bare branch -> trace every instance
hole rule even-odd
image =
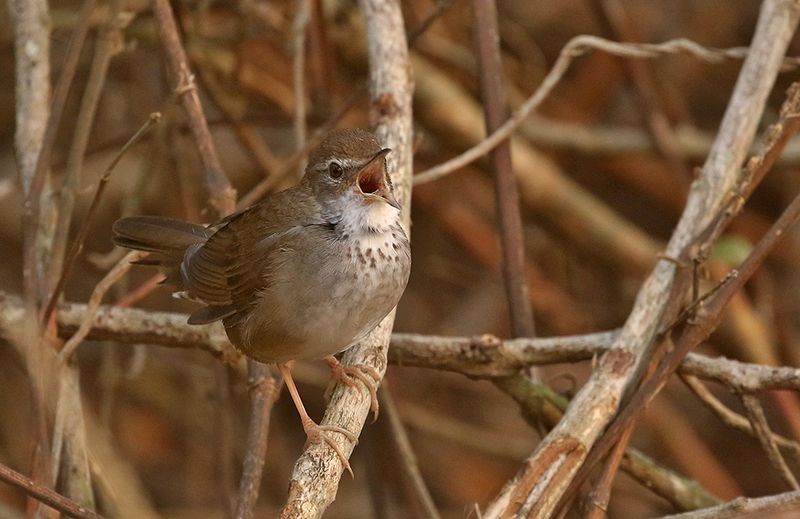
[[[251,388],[251,406],[253,410],[249,427],[243,472],[240,482],[239,497],[234,515],[235,519],[251,519],[254,515],[255,506],[258,498],[267,447],[268,433],[272,407],[281,390],[282,381],[276,380],[264,364],[253,362],[248,362],[249,378],[248,382]]]
[[[735,412],[730,409],[712,394],[710,390],[699,380],[695,376],[682,373],[681,378],[700,400],[705,405],[727,426],[746,433],[751,436],[755,437],[756,435],[752,425],[748,419]],[[773,440],[779,447],[793,455],[795,459],[800,459],[800,444],[794,441],[779,435],[773,432],[771,436]]]
[[[757,397],[751,394],[742,394],[741,399],[747,412],[748,417],[757,437],[773,466],[792,490],[800,490],[797,480],[781,454],[768,423],[762,407]]]
[[[46,183],[52,153],[66,101],[77,67],[83,45],[90,26],[90,16],[96,4],[96,0],[85,0],[80,11],[78,23],[74,29],[67,48],[66,55],[51,103],[49,99],[49,35],[46,28],[44,34],[36,34],[31,24],[47,23],[46,2],[28,2],[23,0],[13,2],[10,12],[20,15],[13,25],[24,37],[18,41],[27,47],[32,40],[35,53],[31,60],[25,47],[19,47],[20,57],[17,61],[17,72],[18,90],[18,150],[21,146],[33,152],[33,157],[18,160],[22,173],[24,186],[28,186],[23,223],[23,281],[29,311],[33,311],[39,289],[36,242],[39,230],[42,191]],[[37,138],[35,132],[44,131],[43,135]],[[21,115],[20,110],[33,110]],[[32,132],[26,128],[38,128]]]
[[[128,149],[138,142],[149,129],[160,120],[161,114],[157,112],[150,115],[149,119],[134,134],[119,151],[104,172],[99,181],[87,213],[83,220],[78,233],[66,257],[63,269],[54,288],[44,312],[43,322],[48,322],[67,280],[70,275],[76,260],[83,248],[84,242],[89,230],[89,225],[96,211],[112,172]]]
[[[172,81],[181,99],[189,119],[189,123],[206,175],[206,181],[212,204],[221,217],[233,212],[235,208],[236,192],[223,172],[202,108],[194,79],[189,67],[185,52],[181,43],[171,7],[168,0],[151,0]]]
[[[510,142],[506,140],[497,145],[490,153],[494,177],[496,210],[498,215],[503,258],[502,267],[509,314],[514,337],[530,337],[534,335],[534,323],[525,275],[525,263],[524,244],[519,203],[519,194],[513,167]],[[503,84],[503,74],[500,55],[500,39],[498,31],[497,8],[493,0],[472,0],[473,20],[472,27],[478,62],[486,131],[491,134],[508,119],[508,111]]]
[[[433,181],[465,166],[481,157],[511,136],[529,114],[541,105],[565,74],[574,59],[592,50],[601,50],[617,56],[640,59],[651,58],[666,54],[687,53],[699,59],[716,63],[728,58],[740,59],[748,55],[748,48],[713,49],[704,47],[687,39],[672,40],[658,44],[635,44],[614,42],[590,35],[580,35],[569,41],[562,50],[557,60],[538,88],[519,108],[514,111],[508,121],[495,131],[483,141],[460,155],[441,164],[415,175],[413,184],[417,185]],[[782,55],[777,66],[784,64],[797,65],[797,59],[785,60]]]
[[[402,15],[399,4],[391,0],[360,0],[366,21],[370,71],[370,90],[372,118],[376,125],[375,134],[379,141],[393,150],[387,158],[388,169],[392,177],[395,194],[402,204],[404,225],[409,233],[412,159],[411,79],[409,75],[408,51]],[[333,500],[343,468],[338,456],[325,444],[315,443],[308,446],[295,465],[290,484],[288,499],[280,517],[319,517]],[[357,434],[362,428],[371,405],[371,397],[355,387],[337,383],[321,425],[339,426]],[[394,310],[364,340],[344,353],[344,364],[369,366],[383,376],[394,317]],[[354,446],[341,435],[335,435],[334,439],[343,453],[349,456]]]
[[[715,507],[679,514],[665,516],[661,519],[724,519],[766,517],[781,518],[785,517],[788,519],[789,515],[778,514],[782,512],[797,512],[800,508],[800,490],[781,494],[757,498],[738,498]]]
[[[90,297],[87,306],[87,310],[77,330],[64,345],[59,354],[60,358],[63,362],[70,358],[72,354],[88,335],[92,328],[93,319],[99,308],[103,298],[107,292],[131,267],[131,262],[144,258],[148,253],[137,251],[132,251],[127,254],[120,260],[114,268],[110,270],[102,280],[97,284]]]
[[[1,480],[22,490],[39,501],[57,510],[70,517],[81,519],[103,519],[101,516],[48,488],[42,486],[38,484],[31,479],[15,471],[4,465],[0,464],[0,480]]]
[[[97,39],[87,82],[82,95],[81,103],[73,129],[66,170],[64,174],[57,202],[58,217],[53,234],[53,240],[45,285],[51,300],[45,312],[46,316],[43,320],[46,322],[52,307],[53,293],[60,291],[61,287],[56,286],[64,277],[65,254],[72,221],[76,196],[79,186],[89,139],[112,58],[121,51],[124,45],[123,29],[134,18],[129,14],[120,15],[120,0],[110,2],[111,13]]]
[[[649,347],[655,338],[663,318],[669,321],[676,315],[689,279],[678,279],[676,265],[662,260],[657,266],[640,291],[633,309],[620,336],[576,397],[562,420],[542,442],[515,478],[508,483],[486,514],[487,519],[512,514],[550,516],[584,462],[589,451],[614,417],[626,389],[639,380],[647,363]],[[695,182],[682,217],[674,231],[666,252],[667,257],[681,258],[690,244],[702,241],[709,229],[729,203],[728,195],[740,178],[741,166],[752,141],[765,104],[800,16],[800,6],[788,0],[767,0],[763,5],[750,51],[743,67],[715,144],[699,178]],[[591,414],[593,420],[584,419]]]
[[[385,382],[379,392],[380,404],[387,417],[391,436],[397,450],[405,477],[410,481],[413,493],[424,511],[426,519],[439,519],[440,515],[420,472],[417,460],[407,434],[395,405],[394,400]]]
[[[388,361],[394,365],[444,370],[484,379],[507,378],[530,366],[587,361],[606,353],[619,335],[618,331],[548,338],[502,340],[494,336],[455,337],[397,333],[392,334]],[[105,306],[100,306],[91,321],[91,328],[86,338],[97,340],[111,340],[127,344],[141,343],[180,348],[199,348],[227,362],[235,362],[242,357],[233,348],[220,326],[194,326],[187,323],[188,315],[184,314]],[[714,358],[691,352],[680,366],[680,372],[723,384],[734,391],[751,392],[779,389],[800,391],[800,368],[763,366],[719,357]],[[61,303],[57,322],[61,336],[70,336],[85,320],[90,307],[76,303]],[[0,291],[0,329],[5,329],[23,318],[22,302],[18,297]]]

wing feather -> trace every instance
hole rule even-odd
[[[258,301],[259,294],[269,284],[275,256],[281,246],[292,240],[292,236],[305,226],[320,223],[319,210],[314,200],[296,188],[273,195],[262,203],[229,216],[211,227],[215,231],[208,240],[195,250],[188,250],[181,267],[181,273],[188,291],[191,295],[204,301],[208,306],[192,314],[190,323],[205,323],[230,317],[245,310]]]

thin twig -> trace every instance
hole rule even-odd
[[[514,337],[532,337],[534,333],[533,318],[525,275],[525,261],[523,231],[519,206],[519,194],[513,169],[510,142],[506,140],[491,150],[491,160],[494,172],[496,208],[498,215],[503,258],[502,266],[509,313]],[[486,129],[487,133],[492,133],[508,119],[508,113],[503,84],[503,72],[501,64],[496,3],[492,0],[472,0],[473,20],[473,37],[478,57],[479,73]]]
[[[742,394],[740,398],[745,408],[749,420],[763,449],[771,463],[781,476],[786,484],[793,490],[800,490],[797,480],[785,460],[781,454],[768,423],[762,407],[757,397],[751,394]]]
[[[110,64],[113,57],[121,51],[124,45],[123,29],[133,18],[130,14],[119,15],[121,0],[115,0],[109,3],[111,12],[97,40],[88,78],[84,89],[78,114],[73,127],[72,139],[67,160],[67,167],[61,183],[60,195],[57,200],[58,219],[55,224],[47,277],[43,283],[47,293],[50,294],[50,304],[46,313],[49,318],[50,307],[57,282],[64,277],[63,269],[74,209],[76,194],[79,188],[86,150]]]
[[[800,490],[781,494],[756,498],[738,498],[720,505],[695,511],[661,517],[661,519],[740,519],[762,517],[777,517],[779,512],[800,511]]]
[[[90,510],[48,488],[40,485],[26,476],[0,463],[0,480],[21,489],[28,495],[70,517],[81,519],[103,519],[101,516]]]
[[[36,263],[36,240],[39,230],[42,191],[45,185],[52,155],[61,119],[66,103],[66,99],[73,81],[85,39],[91,24],[91,16],[96,4],[96,0],[85,0],[80,11],[78,21],[70,37],[60,75],[54,91],[44,133],[33,170],[29,178],[27,172],[23,176],[23,186],[27,185],[23,219],[23,279],[24,291],[29,311],[33,311],[39,291],[39,282]],[[25,92],[18,93],[23,100],[30,92],[37,96],[48,93],[45,85],[49,85],[49,76],[26,79],[24,75],[18,73],[18,81],[23,83]],[[48,50],[47,46],[48,38],[45,34],[45,46],[38,51],[42,53],[40,64],[49,68]],[[28,149],[32,144],[30,135],[20,135],[20,139],[25,139],[24,146]],[[44,109],[49,105],[38,98],[35,102],[39,109]],[[27,5],[34,9],[40,3],[20,1],[19,5]],[[42,21],[48,18],[41,13],[35,13],[35,19]],[[13,26],[22,29],[25,25],[18,20]],[[17,59],[18,66],[22,67],[27,60]],[[23,119],[32,123],[31,114],[26,114]],[[27,38],[24,45],[29,45]],[[26,51],[21,50],[24,56]]]
[[[391,436],[399,455],[402,471],[411,484],[411,488],[417,500],[423,509],[426,519],[439,519],[440,515],[419,469],[417,459],[395,405],[394,400],[384,381],[384,386],[380,388],[379,394],[380,404],[387,418]]]
[[[272,172],[270,176],[262,180],[247,192],[239,201],[237,208],[246,208],[257,202],[289,176],[304,161],[310,150],[319,144],[330,129],[346,114],[363,92],[354,92],[351,98],[352,102],[346,102],[341,110],[332,117],[312,134],[301,149],[291,154],[283,163],[280,168]]]
[[[104,172],[99,181],[89,208],[78,233],[67,255],[63,270],[50,298],[43,316],[42,322],[49,321],[57,302],[74,267],[75,263],[83,248],[91,223],[107,184],[113,171],[126,152],[144,136],[148,130],[160,120],[161,114],[157,112],[150,114],[149,118],[134,134],[119,151]]]
[[[588,497],[587,502],[586,519],[603,519],[607,514],[608,505],[610,501],[611,491],[613,483],[630,440],[633,433],[633,427],[629,427],[624,431],[608,457],[603,468],[601,475]]]
[[[435,5],[430,10],[423,20],[413,30],[409,31],[407,37],[409,47],[413,47],[421,36],[432,26],[435,21],[439,19],[442,15],[452,4],[454,0],[436,0]]]
[[[253,361],[248,363],[248,383],[251,389],[250,395],[252,412],[245,452],[247,453],[244,463],[239,489],[239,494],[234,515],[234,519],[251,519],[254,515],[255,506],[258,498],[266,453],[270,418],[273,405],[281,390],[282,380],[276,379],[264,364]]]
[[[700,400],[707,407],[727,426],[745,433],[756,438],[756,434],[750,421],[746,418],[730,409],[718,399],[713,394],[696,376],[681,373],[681,378]],[[800,460],[800,444],[792,440],[773,432],[772,435],[773,441],[782,449],[790,453],[796,460]]]
[[[294,105],[293,123],[295,138],[295,152],[304,149],[307,131],[306,124],[306,89],[305,85],[306,41],[307,29],[310,16],[310,0],[295,0],[295,15],[292,29],[293,35],[293,65]],[[302,161],[298,166],[298,177],[302,175],[306,166]]]
[[[100,304],[105,294],[131,267],[133,262],[146,257],[149,253],[138,251],[132,251],[120,260],[114,268],[110,270],[96,286],[91,295],[88,302],[83,320],[77,330],[64,345],[59,354],[59,357],[62,362],[66,362],[77,348],[91,331],[94,316],[100,307]]]
[[[205,172],[210,199],[212,204],[220,216],[226,216],[235,210],[236,192],[223,172],[202,108],[192,73],[190,71],[186,55],[180,40],[172,9],[168,0],[152,0],[153,9],[172,81],[175,86],[175,91],[180,97],[189,119],[189,123]]]
[[[580,35],[569,41],[562,50],[553,66],[537,89],[511,116],[506,122],[483,141],[454,158],[414,176],[414,184],[417,185],[433,181],[465,166],[481,157],[510,137],[528,115],[541,105],[565,74],[574,59],[592,50],[600,50],[618,56],[641,59],[652,58],[665,54],[687,53],[697,58],[716,64],[726,59],[740,59],[746,57],[749,49],[745,48],[713,49],[705,47],[686,39],[671,40],[658,44],[625,44],[587,35]],[[798,59],[792,58],[785,63],[795,65]]]
[[[628,80],[633,86],[636,92],[636,98],[643,113],[646,127],[658,153],[665,159],[685,185],[691,177],[684,155],[679,147],[675,133],[663,107],[663,103],[652,71],[647,62],[632,60],[624,60],[622,66]],[[591,4],[598,18],[608,34],[616,40],[636,43],[639,39],[624,6],[617,0],[593,0]]]

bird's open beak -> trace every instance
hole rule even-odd
[[[391,151],[389,148],[384,148],[377,153],[358,173],[357,178],[357,186],[363,194],[370,195],[375,195],[381,197],[390,205],[400,210],[401,206],[392,193],[389,186],[386,170],[382,158]]]

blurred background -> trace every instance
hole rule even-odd
[[[635,295],[680,214],[695,168],[701,166],[726,106],[741,63],[734,59],[713,64],[680,54],[635,63],[594,51],[576,60],[548,100],[516,133],[513,151],[524,224],[528,282],[538,335],[549,336],[609,330],[623,325]],[[204,352],[90,341],[79,349],[82,394],[91,443],[118,489],[125,517],[225,518],[237,491],[249,415],[247,380]],[[197,152],[182,109],[172,95],[149,1],[99,2],[66,107],[51,166],[56,192],[66,172],[83,93],[93,67],[106,58],[108,67],[79,175],[72,234],[83,219],[100,175],[127,140],[154,110],[164,114],[161,123],[126,155],[114,172],[65,295],[68,301],[85,302],[96,284],[123,253],[110,245],[111,223],[122,215],[150,213],[209,223],[212,219]],[[245,0],[236,2],[176,0],[172,2],[223,167],[241,198],[267,178],[272,191],[296,183],[302,169],[290,160],[298,148],[293,126],[296,102],[292,71],[296,2]],[[445,335],[510,334],[500,264],[492,180],[487,161],[479,161],[442,179],[414,188],[412,207],[413,275],[397,312],[395,331]],[[437,371],[391,366],[386,378],[434,499],[444,518],[475,517],[536,445],[540,435],[526,423],[514,401],[489,382]],[[644,43],[686,37],[708,47],[748,46],[758,13],[759,1],[706,1],[498,0],[505,87],[512,109],[535,90],[568,40],[583,33]],[[470,2],[401,1],[407,29],[412,35],[427,20],[433,22],[413,40],[415,171],[422,171],[468,149],[485,135],[473,46]],[[726,427],[676,378],[656,400],[636,430],[632,443],[664,466],[693,479],[721,500],[781,492],[785,487],[754,438]],[[304,92],[309,132],[332,126],[369,126],[364,24],[355,1],[312,0],[306,42]],[[723,325],[704,348],[707,353],[772,365],[800,366],[800,237],[794,231],[731,306]],[[417,517],[421,513],[400,470],[385,416],[365,429],[351,461],[356,479],[344,478],[326,517]],[[0,9],[0,290],[18,295],[22,289],[22,195],[15,164],[14,34],[7,9]],[[711,276],[719,278],[748,251],[799,188],[800,143],[794,141],[719,244]],[[23,360],[9,343],[0,342],[0,462],[28,474],[32,450],[30,391]],[[285,500],[289,473],[306,440],[290,398],[283,393],[274,410],[258,513],[271,517]],[[623,472],[616,480],[609,517],[648,517],[676,509]],[[81,2],[50,1],[52,76],[57,78]],[[775,392],[762,398],[772,429],[793,438],[800,436],[800,405],[795,394]],[[328,372],[323,363],[298,364],[295,375],[312,418],[322,417]],[[592,370],[589,362],[545,367],[541,372],[554,390],[569,398]],[[134,304],[141,308],[187,312],[194,307],[159,287]],[[153,271],[135,267],[105,298],[111,305],[150,279]],[[20,517],[25,495],[0,484],[0,517]],[[794,69],[779,76],[763,125],[775,119],[787,87],[798,75]],[[743,412],[737,397],[711,384],[712,391],[732,409]],[[115,31],[107,22],[115,9],[126,13]],[[98,503],[112,499],[99,487]],[[800,55],[797,38],[787,54]]]

